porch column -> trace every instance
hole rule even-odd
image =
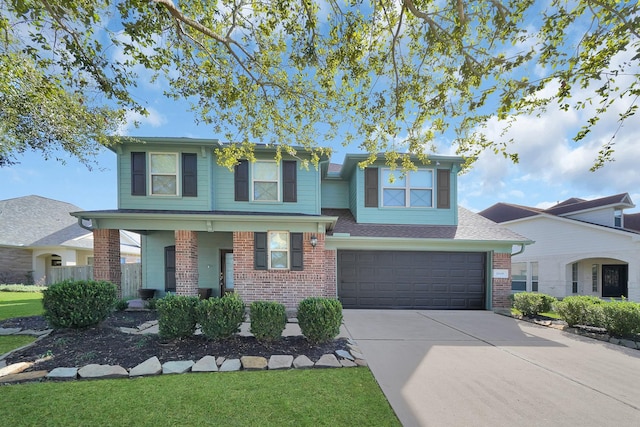
[[[511,253],[493,253],[493,269],[503,269],[509,271],[508,278],[492,278],[492,308],[510,308],[511,304],[509,297],[511,293]]]
[[[199,279],[198,266],[198,251],[197,234],[195,231],[183,230],[175,230],[175,243],[176,269],[175,273],[176,281],[176,295],[198,296],[198,283]]]
[[[93,276],[94,280],[111,282],[117,286],[118,299],[122,297],[120,254],[120,237],[119,230],[115,229],[93,229],[94,247],[94,257]]]

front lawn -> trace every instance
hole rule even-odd
[[[126,379],[112,380],[33,383],[0,387],[0,425],[97,426],[130,425],[142,426],[209,425],[242,426],[320,426],[324,425],[383,426],[401,426],[369,370],[365,368],[341,368],[343,369],[213,373],[168,375],[130,380]]]
[[[10,335],[8,336],[0,336],[0,355],[4,354],[10,351],[26,345],[34,341],[35,341],[36,337],[32,336],[22,335]]]
[[[40,315],[43,313],[42,300],[43,293],[39,292],[0,292],[0,320],[3,320],[16,317],[23,317]]]

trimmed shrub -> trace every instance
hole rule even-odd
[[[53,328],[81,328],[96,325],[107,317],[112,310],[117,300],[117,286],[109,282],[88,280],[67,280],[52,285],[43,291],[43,299],[44,317]]]
[[[179,296],[170,294],[163,298],[158,300],[156,304],[157,308],[158,316],[159,336],[166,339],[182,338],[192,336],[196,330],[198,297],[190,296]]]
[[[518,310],[525,316],[534,316],[539,314],[539,313],[551,311],[554,304],[557,300],[556,298],[546,294],[530,292],[522,292],[514,294],[514,307]]]
[[[201,300],[198,306],[198,318],[202,331],[203,335],[209,339],[215,340],[229,338],[239,330],[245,316],[245,305],[241,298],[235,294],[226,294],[220,298],[210,298],[205,300]]]
[[[555,303],[555,310],[558,314],[569,326],[583,325],[601,326],[597,323],[600,311],[593,306],[600,305],[603,301],[597,297],[593,296],[569,296]]]
[[[156,310],[157,308],[157,303],[158,299],[154,297],[147,300],[145,300],[145,308],[149,309],[150,310]]]
[[[302,333],[311,343],[321,343],[329,341],[333,339],[339,334],[340,326],[343,318],[342,313],[342,304],[336,299],[314,297],[303,299],[299,304],[297,314],[298,322]]]
[[[274,341],[280,339],[283,331],[285,329],[287,320],[285,306],[279,302],[257,301],[250,304],[250,319],[251,323],[250,328],[251,333],[260,341]]]
[[[115,305],[115,309],[118,311],[124,311],[128,308],[128,304],[129,305],[127,300],[123,298],[116,301]]]
[[[627,301],[612,301],[602,304],[602,308],[604,315],[605,328],[610,335],[622,337],[632,336],[637,333],[640,333],[640,304]]]

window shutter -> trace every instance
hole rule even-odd
[[[365,168],[365,207],[378,207],[378,168]]]
[[[292,271],[303,271],[303,233],[290,233],[290,245],[291,267]]]
[[[442,209],[450,209],[450,171],[447,169],[437,169],[437,208]]]
[[[283,202],[297,202],[297,161],[282,161],[283,169]]]
[[[254,270],[268,270],[267,253],[267,232],[254,232]]]
[[[146,152],[131,152],[131,195],[136,196],[146,196]]]
[[[197,155],[194,153],[182,153],[182,195],[189,197],[197,197]]]
[[[239,164],[235,165],[234,181],[234,185],[235,201],[249,201],[249,165],[247,160],[240,160]]]

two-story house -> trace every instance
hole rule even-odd
[[[483,309],[508,305],[510,260],[512,250],[531,241],[457,205],[457,179],[462,158],[432,155],[430,164],[392,180],[383,159],[364,169],[357,166],[363,155],[347,155],[343,165],[330,164],[328,158],[321,158],[320,167],[300,167],[306,153],[302,148],[294,158],[285,154],[280,162],[274,160],[275,148],[257,145],[255,152],[256,162],[240,161],[232,171],[216,163],[217,140],[174,138],[143,138],[144,144],[126,142],[113,148],[118,157],[118,210],[73,212],[83,226],[93,228],[95,247],[94,278],[119,283],[118,229],[132,230],[142,235],[143,287],[157,289],[160,295],[167,291],[196,296],[198,288],[211,288],[213,296],[235,291],[248,303],[257,300],[277,300],[292,308],[306,296],[338,297],[345,307]]]
[[[623,297],[640,302],[640,218],[638,214],[626,215],[623,210],[635,207],[628,193],[615,195],[591,200],[572,198],[545,209],[502,203],[496,204],[481,212],[480,214],[534,240],[536,244],[530,245],[524,253],[515,255],[512,260],[512,292],[527,291],[538,291],[558,297],[573,295],[592,295],[605,298],[618,298]]]

